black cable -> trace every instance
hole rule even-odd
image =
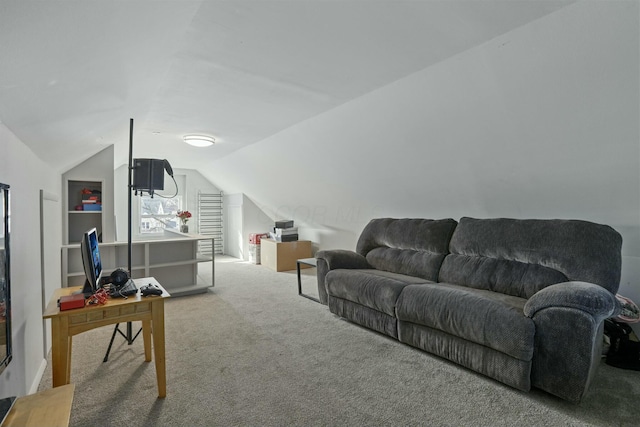
[[[173,175],[170,175],[174,183],[174,184],[176,191],[174,195],[172,196],[164,196],[158,193],[155,194],[158,196],[166,199],[170,199],[173,198],[177,196],[179,191],[178,188],[177,183]]]

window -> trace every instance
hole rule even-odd
[[[153,198],[148,195],[144,195],[140,197],[140,233],[145,234],[162,233],[165,228],[178,228],[178,219],[176,216],[177,211],[181,209],[181,196],[169,198],[161,197],[156,194]]]

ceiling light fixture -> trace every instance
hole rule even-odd
[[[193,146],[200,147],[207,147],[212,145],[215,143],[215,139],[212,137],[204,135],[185,135],[183,138],[184,142]]]

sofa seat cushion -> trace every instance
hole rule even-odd
[[[329,296],[353,302],[386,314],[395,318],[396,302],[403,288],[411,284],[431,283],[424,279],[400,274],[372,269],[339,269],[330,271],[326,276],[326,288]]]
[[[525,299],[485,290],[476,289],[445,283],[409,285],[403,289],[397,303],[396,313],[399,322],[409,322],[445,332],[451,335],[482,345],[523,361],[531,361],[533,355],[535,327],[532,320],[523,314]]]

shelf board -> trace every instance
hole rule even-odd
[[[118,268],[122,268],[127,269],[127,266],[120,266],[118,267],[103,267],[103,273],[109,271],[107,272],[111,272],[117,269]],[[134,265],[130,268],[134,271],[139,270],[144,270],[146,267],[143,265]]]
[[[102,212],[101,210],[97,211],[93,211],[75,210],[71,210],[67,212],[70,214],[101,214]]]
[[[126,267],[119,266],[121,267],[103,267],[103,277],[106,276],[110,275],[112,271],[116,270],[118,268],[124,268],[126,269]],[[75,272],[68,272],[67,275],[69,277],[76,277],[85,276],[85,272],[77,272],[73,271]],[[145,266],[143,265],[141,266],[132,266],[132,270],[134,271],[139,270],[144,270]]]
[[[193,284],[195,285],[179,286],[174,287],[166,286],[165,285],[165,289],[170,293],[172,297],[191,295],[195,294],[206,293],[211,286],[209,285],[197,284]]]
[[[66,275],[69,277],[72,277],[85,276],[85,273],[83,272],[70,272]]]
[[[188,259],[190,260],[174,261],[175,262],[156,263],[150,264],[149,267],[150,269],[157,268],[169,267],[187,265],[197,264],[199,261],[195,259]]]

